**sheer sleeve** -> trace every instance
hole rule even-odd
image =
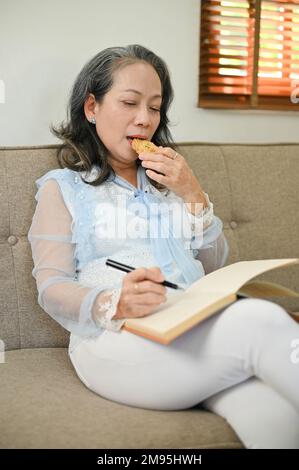
[[[229,247],[223,231],[223,224],[220,218],[213,214],[213,203],[209,200],[209,196],[206,192],[205,195],[208,205],[199,215],[194,215],[189,212],[192,233],[191,246],[194,258],[199,260],[202,264],[206,275],[207,274],[224,266],[228,256],[229,251]]]
[[[94,288],[83,286],[77,280],[75,261],[74,257],[75,245],[72,241],[72,229],[73,219],[64,201],[59,185],[54,179],[50,179],[40,188],[36,196],[37,204],[28,235],[28,239],[31,245],[34,266],[32,274],[36,281],[38,292],[38,303],[47,313],[67,330],[75,334],[90,335],[99,333],[99,328],[107,328],[117,330],[121,328],[123,321],[119,320],[112,320],[115,313],[121,289],[105,289],[100,285]]]
[[[212,238],[214,235],[215,237],[211,242],[207,244],[203,244],[203,246],[197,250],[194,250],[194,258],[200,260],[205,270],[205,275],[222,267],[223,267],[228,257],[229,249],[227,241],[223,231],[219,232],[219,227],[222,222],[218,217],[214,216],[214,220],[211,226],[207,228],[204,232],[204,241],[206,236]]]

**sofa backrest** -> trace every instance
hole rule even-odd
[[[227,264],[242,260],[299,257],[299,144],[241,145],[234,144],[182,143],[179,152],[184,155],[213,203],[215,212],[223,220],[225,233],[230,246],[230,252]],[[45,313],[37,303],[37,291],[32,272],[33,266],[30,247],[27,237],[36,203],[34,198],[36,191],[35,180],[51,169],[58,167],[56,156],[56,146],[48,146],[8,148],[0,148],[0,212],[1,216],[0,235],[0,257],[1,261],[0,280],[0,338],[4,341],[6,350],[10,349],[44,347],[65,347],[68,343],[69,334]],[[295,289],[299,287],[299,272],[298,265],[273,271],[260,277],[263,279],[281,283]],[[290,310],[299,311],[298,299],[285,300],[275,299]]]

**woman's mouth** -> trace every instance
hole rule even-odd
[[[132,145],[132,143],[133,139],[137,138],[141,140],[147,140],[147,138],[142,136],[137,135],[135,136],[128,136],[126,137],[130,145]]]

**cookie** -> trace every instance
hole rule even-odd
[[[150,141],[136,138],[134,138],[132,142],[132,146],[136,153],[140,154],[144,152],[155,152],[158,148],[156,145],[151,142]]]

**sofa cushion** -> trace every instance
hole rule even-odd
[[[243,448],[242,444],[224,419],[198,407],[177,411],[168,411],[146,410],[122,405],[103,398],[86,388],[75,374],[66,349],[62,348],[45,348],[43,349],[25,349],[6,352],[5,363],[0,365],[0,414],[1,418],[0,441],[0,448],[92,448],[96,449],[127,448]]]

